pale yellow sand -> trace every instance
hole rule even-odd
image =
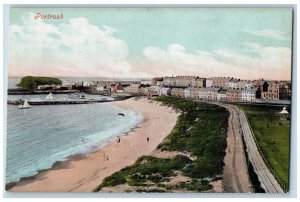
[[[124,108],[129,108],[142,113],[144,117],[144,121],[139,124],[137,128],[125,135],[120,137],[122,138],[119,144],[116,139],[109,143],[103,146],[97,151],[93,153],[87,154],[82,158],[71,160],[67,162],[59,169],[53,169],[40,173],[35,179],[19,182],[16,186],[9,190],[15,192],[90,192],[100,184],[104,178],[121,169],[134,163],[141,155],[149,155],[157,146],[169,133],[175,125],[178,116],[173,109],[160,105],[160,104],[143,98],[138,100],[133,98],[128,100],[115,102],[112,103],[113,105]],[[147,142],[147,137],[149,138],[149,142]]]

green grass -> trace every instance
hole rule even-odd
[[[156,100],[160,101],[182,112],[178,119],[177,124],[167,138],[157,147],[162,150],[190,152],[192,155],[197,157],[193,165],[188,166],[184,173],[186,176],[197,179],[199,178],[212,177],[222,173],[223,165],[223,159],[225,155],[227,130],[229,112],[224,108],[218,106],[205,103],[200,103],[180,98],[168,97],[158,97]]]
[[[275,177],[284,189],[288,191],[289,171],[289,159],[290,137],[290,120],[282,120],[282,119],[279,113],[282,109],[282,107],[266,106],[240,106],[245,112],[247,116],[254,134],[258,143],[258,145],[264,156]]]
[[[95,191],[99,191],[104,187],[110,186],[114,186],[127,183],[132,186],[145,186],[150,185],[154,183],[158,183],[163,181],[167,181],[169,177],[174,176],[174,171],[179,171],[183,170],[185,165],[193,162],[187,156],[178,155],[170,159],[163,159],[150,156],[143,156],[138,159],[133,165],[126,167],[106,178],[105,178],[103,182]]]
[[[173,185],[167,185],[166,188],[168,190],[176,189],[180,190],[195,191],[199,191],[208,190],[212,188],[212,187],[207,180],[197,181],[193,180],[195,181],[187,182],[183,182]]]
[[[186,156],[178,155],[170,159],[162,159],[149,156],[143,156],[132,165],[123,169],[104,179],[101,185],[94,191],[98,191],[105,187],[114,186],[126,183],[130,185],[139,187],[137,191],[144,192],[151,190],[156,192],[169,191],[172,189],[176,189],[196,191],[204,191],[212,188],[203,178],[209,178],[213,179],[222,174],[223,164],[223,160],[225,155],[228,120],[229,112],[224,108],[214,105],[204,103],[200,103],[181,98],[171,97],[157,97],[156,100],[164,104],[172,107],[177,111],[181,112],[175,126],[171,132],[157,148],[161,150],[187,152],[197,158],[193,161]],[[189,177],[194,181],[179,184],[167,187],[162,187],[162,182],[167,182],[169,178],[176,175],[174,171],[179,171],[185,176]],[[150,185],[152,186],[151,188],[144,188]],[[153,185],[157,186],[153,190]]]

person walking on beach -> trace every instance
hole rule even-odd
[[[109,160],[109,156],[105,153],[103,153],[103,162],[108,161]]]
[[[103,153],[103,162],[105,162],[107,158],[105,153]]]
[[[147,142],[149,142],[149,137],[147,137]]]

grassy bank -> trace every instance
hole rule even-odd
[[[279,113],[282,109],[282,107],[270,106],[246,106],[242,105],[241,107],[245,112],[247,116],[254,134],[256,138],[258,145],[265,158],[266,162],[270,168],[278,182],[280,183],[283,189],[288,190],[289,172],[289,159],[290,137],[290,120],[283,119]]]
[[[177,151],[183,154],[190,154],[188,155],[178,155],[172,158],[164,159],[148,156],[141,157],[132,165],[123,169],[104,179],[101,185],[94,191],[98,191],[105,187],[111,187],[126,184],[127,187],[134,187],[134,189],[128,189],[128,191],[146,192],[187,191],[195,191],[199,192],[208,190],[212,188],[208,181],[216,180],[222,172],[223,166],[223,159],[225,155],[227,129],[229,112],[225,109],[219,106],[195,102],[181,98],[169,97],[157,97],[155,100],[172,107],[181,113],[179,116],[176,124],[172,131],[158,147],[159,150],[166,151]],[[170,179],[175,177],[181,176],[189,180],[179,183],[169,183]]]

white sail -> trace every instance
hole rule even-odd
[[[51,91],[45,98],[47,100],[55,100],[54,96],[53,98]]]
[[[30,104],[29,104],[27,99],[25,99],[23,106],[24,107],[29,107],[27,108],[31,107]]]
[[[25,99],[23,104],[19,105],[19,109],[26,109],[31,108],[30,104],[29,104],[27,99]]]

